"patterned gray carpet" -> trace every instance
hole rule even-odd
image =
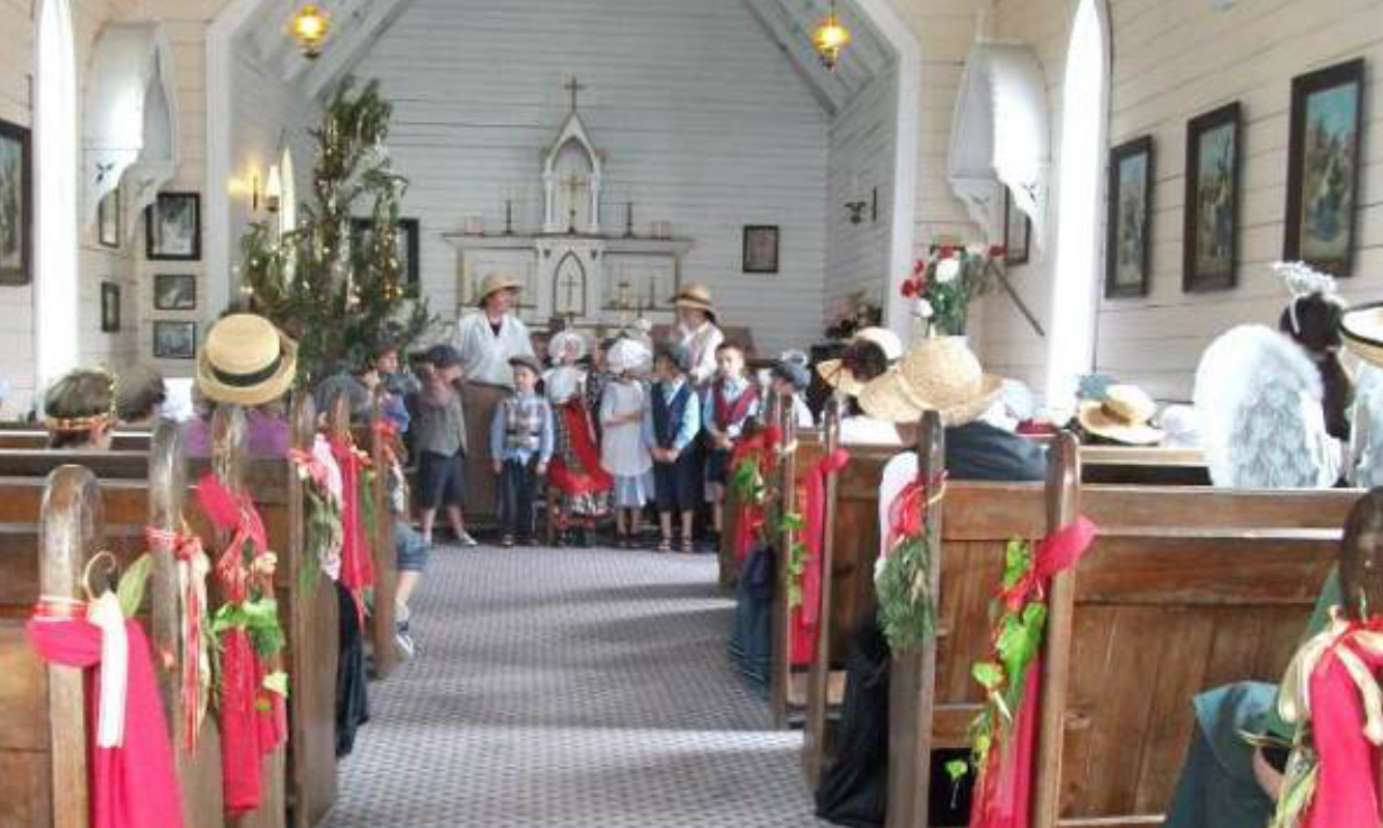
[[[606,550],[482,549],[475,551],[439,548],[416,601],[414,627],[419,657],[370,691],[373,719],[362,731],[354,754],[343,763],[340,800],[328,824],[333,828],[367,826],[525,828],[529,826],[706,828],[825,825],[814,819],[798,759],[800,733],[772,732],[766,703],[750,693],[728,667],[724,647],[734,609],[716,590],[714,557]]]

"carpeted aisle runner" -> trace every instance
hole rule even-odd
[[[371,689],[372,721],[360,731],[354,754],[343,761],[339,803],[327,824],[332,828],[399,826],[403,828],[569,826],[573,828],[707,828],[817,825],[799,765],[800,733],[772,732],[766,704],[746,690],[728,664],[724,647],[732,619],[732,601],[716,593],[714,556],[686,556],[610,550],[482,549],[438,548],[416,602],[414,628],[419,657]]]

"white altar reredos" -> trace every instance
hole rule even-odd
[[[553,325],[567,325],[596,332],[622,327],[640,315],[655,323],[673,321],[672,300],[681,284],[681,261],[693,245],[690,239],[672,238],[669,231],[636,236],[630,223],[616,234],[602,231],[601,199],[606,157],[595,145],[577,110],[576,93],[581,87],[573,80],[567,87],[572,93],[572,110],[540,161],[545,206],[543,226],[537,233],[508,229],[503,233],[461,232],[443,234],[457,251],[458,298],[462,310],[475,306],[477,286],[490,274],[511,273],[524,284],[518,314],[536,332],[546,331]]]

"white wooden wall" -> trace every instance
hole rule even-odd
[[[378,76],[396,111],[390,146],[399,169],[413,179],[404,214],[421,218],[423,283],[435,309],[451,316],[456,304],[455,253],[440,234],[460,229],[465,215],[484,215],[489,231],[502,229],[505,188],[520,186],[522,227],[532,228],[541,221],[540,152],[554,136],[568,109],[562,81],[573,72],[590,88],[582,93],[581,112],[598,145],[608,152],[602,224],[622,232],[625,200],[634,199],[637,231],[647,233],[649,221],[670,220],[675,234],[696,240],[684,270],[684,280],[708,282],[725,311],[724,323],[751,326],[761,352],[812,342],[820,334],[826,257],[828,118],[738,0],[568,0],[560,4],[535,0],[417,0],[357,68],[362,77]],[[781,272],[775,275],[741,273],[741,227],[747,224],[781,225]]]
[[[91,365],[103,364],[117,369],[136,362],[151,362],[151,328],[145,306],[152,308],[150,264],[143,262],[143,226],[137,226],[132,240],[114,252],[96,244],[94,228],[83,227],[80,236],[79,275],[80,331],[34,331],[32,287],[0,287],[0,377],[11,383],[11,396],[3,401],[0,417],[9,418],[26,413],[39,389],[34,388],[34,336],[77,336],[83,363]],[[103,24],[110,20],[164,20],[178,67],[177,89],[183,162],[170,189],[202,189],[203,181],[204,110],[202,33],[206,23],[226,0],[71,0],[80,96],[85,92],[86,72],[93,44]],[[37,0],[0,0],[0,118],[26,126],[32,125],[31,83],[34,70],[34,17]],[[117,335],[100,333],[100,283],[107,280],[118,282],[122,290],[122,331]],[[171,374],[191,370],[189,364],[168,366]],[[138,217],[125,216],[126,227]],[[200,273],[200,265],[193,262],[192,270]]]
[[[1110,125],[1111,146],[1150,132],[1156,143],[1151,292],[1147,298],[1101,301],[1098,314],[1097,368],[1141,384],[1163,399],[1187,399],[1200,353],[1215,335],[1238,323],[1258,322],[1274,325],[1287,295],[1268,265],[1282,256],[1291,78],[1359,55],[1367,58],[1366,118],[1355,275],[1342,283],[1346,296],[1355,301],[1383,299],[1383,86],[1377,82],[1383,62],[1383,7],[1375,0],[1241,0],[1226,11],[1215,11],[1207,0],[1110,0],[1113,64]],[[1244,105],[1244,162],[1242,185],[1239,286],[1232,291],[1187,296],[1180,290],[1186,120],[1236,99]],[[1073,4],[1071,0],[997,0],[999,33],[1034,42],[1044,65],[1053,104],[1053,146],[1060,148],[1060,89]],[[1044,351],[1002,299],[988,302],[984,350],[992,368],[1042,384]],[[1016,283],[1045,319],[1050,319],[1051,251],[1044,260],[1014,273]]]
[[[853,295],[863,290],[871,302],[882,307],[885,291],[891,289],[890,254],[891,221],[889,215],[894,193],[897,102],[897,70],[895,64],[877,76],[833,120],[830,127],[829,193],[826,213],[829,239],[826,284],[826,316],[829,323],[853,305]],[[871,202],[873,189],[877,188],[877,217],[867,203],[861,224],[852,224],[845,203],[860,200]]]

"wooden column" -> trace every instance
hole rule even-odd
[[[1070,673],[1076,570],[1071,568],[1054,576],[1049,594],[1049,610],[1042,668],[1042,689],[1033,796],[1033,825],[1037,828],[1055,828],[1060,812],[1060,787],[1065,713]],[[1049,534],[1073,522],[1079,513],[1081,471],[1077,439],[1069,432],[1063,432],[1050,449],[1047,487],[1048,499],[1047,529]]]
[[[937,648],[935,629],[918,648],[891,657],[889,693],[889,730],[886,828],[925,828],[928,823],[928,812]],[[942,501],[933,500],[936,482],[944,472],[945,445],[944,430],[938,412],[930,411],[923,415],[918,446],[918,481],[928,490],[929,498],[923,503],[925,531],[931,554],[928,591],[935,605],[940,601],[942,558]]]
[[[97,479],[88,469],[68,464],[53,471],[47,479],[40,516],[39,537],[40,592],[46,596],[84,600],[88,598],[81,585],[83,568],[103,538],[103,507]],[[87,768],[87,749],[83,671],[79,668],[50,664],[47,668],[53,828],[86,828],[89,824],[89,798]]]
[[[176,559],[171,548],[156,548],[151,543],[152,569],[149,586],[151,637],[157,651],[173,654],[173,663],[158,672],[160,692],[169,722],[169,733],[173,741],[176,768],[181,788],[184,823],[189,826],[203,824],[223,813],[223,798],[219,733],[214,706],[209,705],[198,735],[197,750],[189,752],[186,748],[187,714],[180,689],[183,666],[190,660],[197,660],[199,653],[184,651],[181,631],[187,609],[184,605]],[[152,435],[149,459],[148,527],[176,534],[184,531],[183,506],[188,484],[183,432],[178,424],[163,419]]]
[[[809,785],[814,789],[818,783],[825,761],[827,746],[827,720],[830,678],[832,670],[831,628],[834,555],[834,532],[836,515],[838,472],[830,471],[825,480],[826,511],[824,515],[820,553],[820,584],[819,625],[814,657],[808,675],[803,760],[804,769]],[[831,457],[840,447],[841,402],[839,396],[834,396],[827,402],[823,426],[824,457]]]

